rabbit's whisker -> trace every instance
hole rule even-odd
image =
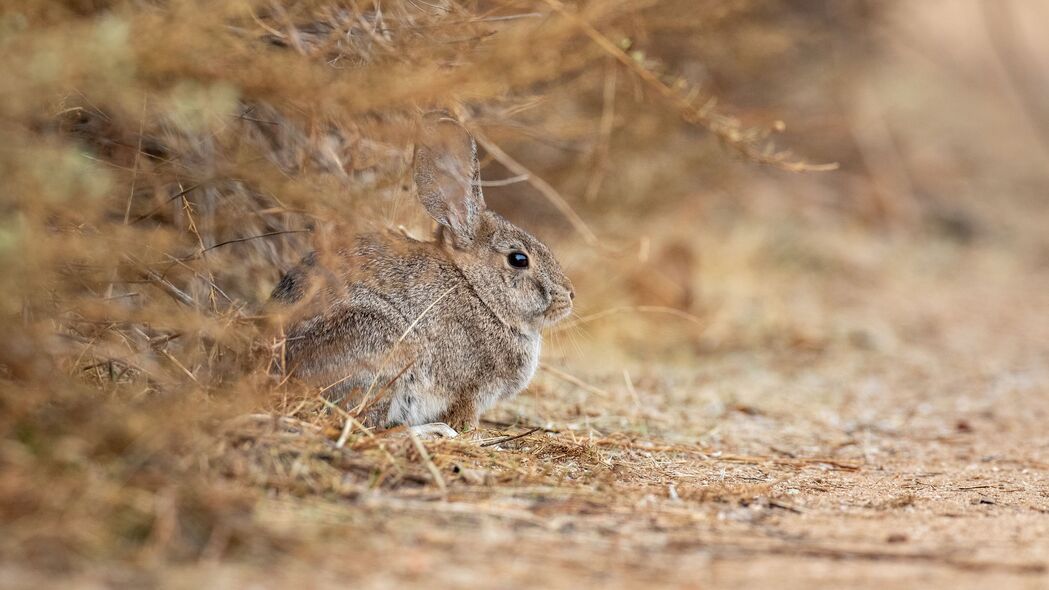
[[[669,307],[640,305],[642,306],[623,306],[611,308],[580,317],[571,322],[567,322],[553,329],[559,331],[568,329],[575,326],[589,323],[615,315],[632,312],[654,314],[665,314],[680,318],[695,324],[700,327],[705,328],[707,324],[702,318],[681,310]]]

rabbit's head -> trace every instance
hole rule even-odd
[[[524,332],[534,333],[561,320],[570,314],[574,297],[573,286],[548,248],[535,237],[486,208],[481,188],[476,145],[471,135],[456,121],[443,112],[426,116],[415,151],[414,176],[420,200],[427,211],[440,225],[437,234],[438,243],[449,255],[481,300],[505,323]]]

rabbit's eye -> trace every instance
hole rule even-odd
[[[510,253],[507,258],[508,263],[515,268],[523,269],[529,267],[529,259],[527,255],[522,252],[516,251]]]

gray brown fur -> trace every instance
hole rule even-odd
[[[434,242],[421,242],[393,232],[362,235],[342,258],[348,268],[342,289],[311,289],[310,280],[321,274],[319,257],[311,256],[284,277],[273,293],[273,299],[288,304],[309,297],[327,297],[317,313],[308,313],[289,325],[284,355],[288,372],[321,387],[339,383],[327,391],[354,405],[368,391],[374,394],[389,384],[382,401],[365,418],[373,426],[416,425],[440,420],[457,429],[475,426],[481,413],[500,400],[516,394],[526,386],[537,368],[541,345],[541,330],[571,313],[573,288],[550,251],[539,240],[484,207],[475,144],[465,129],[442,114],[427,116],[415,154],[414,175],[421,203],[440,225]],[[512,268],[506,258],[513,251],[525,252],[531,261],[527,269]]]

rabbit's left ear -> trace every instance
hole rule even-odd
[[[470,246],[476,237],[482,214],[486,208],[480,184],[480,175],[476,144],[473,138],[465,128],[446,113],[431,113],[424,118],[414,153],[414,178],[420,201],[431,216],[451,232],[455,246],[462,249]]]

